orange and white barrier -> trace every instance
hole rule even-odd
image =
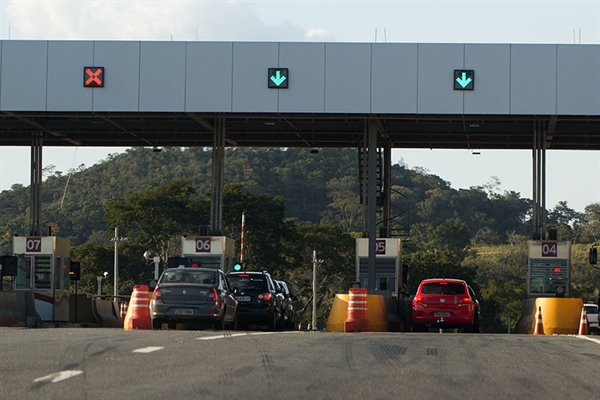
[[[589,335],[589,329],[588,324],[587,315],[585,307],[583,307],[582,310],[580,323],[578,335]]]
[[[534,332],[534,334],[538,334],[542,335],[544,334],[544,330],[542,316],[541,305],[538,310],[537,316],[537,320]]]
[[[368,293],[366,288],[349,288],[348,301],[347,318],[344,324],[344,332],[369,332],[368,309]]]
[[[127,302],[124,301],[120,303],[120,318],[123,322],[124,321],[127,313],[128,307],[128,306]]]
[[[135,285],[130,299],[130,303],[124,321],[124,330],[131,330],[136,329],[145,330],[152,330],[152,323],[150,315],[149,302],[149,287],[146,285]]]

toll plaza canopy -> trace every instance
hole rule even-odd
[[[71,41],[0,41],[0,146],[30,146],[34,137],[45,146],[212,146],[215,128],[225,131],[225,146],[288,147],[359,147],[364,142],[366,126],[375,122],[380,136],[396,148],[509,149],[532,149],[534,132],[543,132],[545,149],[600,150],[600,45],[355,43]]]

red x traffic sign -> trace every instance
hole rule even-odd
[[[84,67],[84,74],[83,83],[84,87],[104,87],[104,67]]]

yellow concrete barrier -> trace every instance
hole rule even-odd
[[[582,308],[583,306],[583,300],[578,298],[537,298],[535,305],[536,310],[541,306],[542,314],[542,319],[545,335],[559,334],[578,334]],[[535,326],[535,318],[533,318],[530,329],[528,333],[532,334]]]
[[[383,296],[379,295],[368,295],[368,309],[369,331],[372,332],[389,332],[389,323],[387,317],[387,313]],[[334,300],[330,314],[327,321],[326,328],[327,332],[344,332],[344,323],[347,318],[348,300],[348,294],[337,294]]]

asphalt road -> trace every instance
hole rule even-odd
[[[227,331],[127,331],[116,329],[70,328],[47,329],[0,328],[0,399],[341,399],[600,399],[600,341],[597,337],[428,333],[355,333]]]

